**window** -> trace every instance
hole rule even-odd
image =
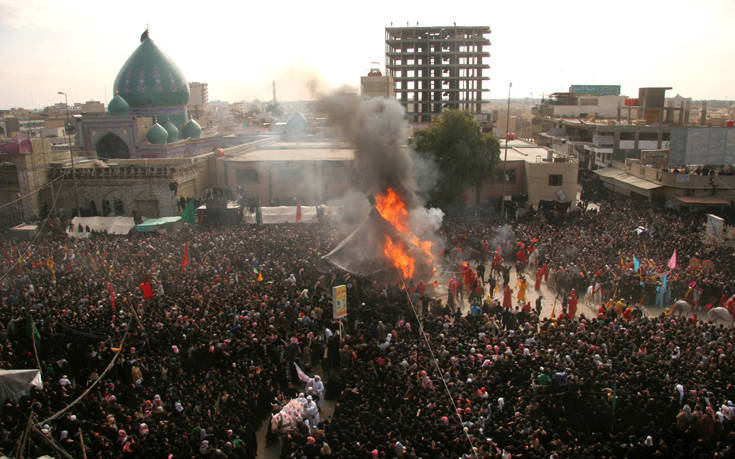
[[[563,182],[563,176],[558,174],[553,174],[555,175],[549,175],[549,186],[562,186]]]
[[[236,179],[237,183],[258,183],[258,179],[259,179],[257,170],[253,169],[241,169],[236,171]]]

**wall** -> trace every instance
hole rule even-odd
[[[557,190],[562,189],[567,199],[571,201],[572,208],[576,202],[576,198],[578,179],[578,163],[574,162],[555,163],[545,162],[538,162],[534,163],[526,162],[525,166],[528,195],[528,205],[538,206],[539,200],[558,200]],[[562,186],[553,186],[549,185],[549,175],[562,175]]]
[[[674,127],[671,131],[671,145],[669,159],[669,165],[720,165],[735,164],[735,128],[701,127]]]

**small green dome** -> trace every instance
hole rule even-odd
[[[139,108],[153,106],[181,106],[187,104],[189,97],[189,86],[183,74],[173,61],[162,51],[155,44],[146,31],[141,38],[141,43],[125,63],[119,72],[114,83],[114,91],[125,99],[131,108]]]
[[[183,126],[182,133],[182,138],[189,138],[196,139],[200,138],[202,129],[200,125],[193,119],[191,119]]]
[[[168,144],[179,140],[179,130],[169,118],[168,120],[163,123],[163,127],[164,127],[168,134]]]
[[[157,122],[155,122],[148,131],[146,136],[148,141],[153,144],[166,144],[168,140],[168,133],[162,125]]]
[[[118,94],[109,102],[108,107],[108,112],[112,115],[126,115],[129,113],[130,107],[128,103]]]

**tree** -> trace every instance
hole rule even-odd
[[[439,170],[438,185],[430,192],[430,204],[441,207],[453,204],[468,186],[477,186],[478,194],[481,183],[491,175],[499,161],[500,153],[500,144],[497,138],[490,134],[484,134],[469,112],[449,110],[445,112],[426,129],[416,133],[414,139],[414,148],[420,156],[435,163]]]

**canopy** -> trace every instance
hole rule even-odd
[[[125,235],[129,233],[131,229],[135,226],[134,219],[131,217],[118,216],[114,217],[105,217],[98,216],[94,217],[74,217],[71,222],[71,226],[67,229],[67,233],[70,237],[77,238],[89,238],[90,232],[103,232],[109,234]]]
[[[135,226],[135,229],[140,232],[164,231],[171,232],[178,230],[180,228],[182,217],[180,216],[174,216],[170,217],[166,217],[150,219],[145,220],[144,222]]]
[[[43,387],[40,371],[36,369],[20,369],[18,370],[0,370],[0,400],[4,401],[9,399],[16,400],[30,393],[30,387],[33,386],[41,390]]]

